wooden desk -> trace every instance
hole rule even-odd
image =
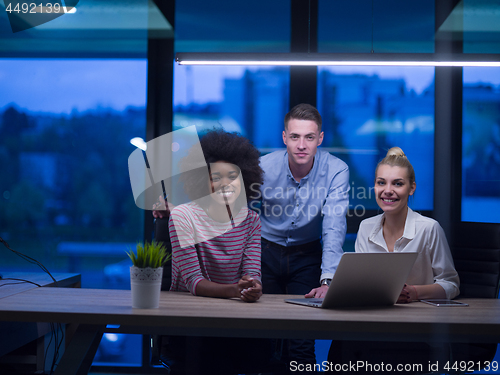
[[[290,338],[297,337],[321,339],[344,338],[365,340],[381,333],[387,341],[393,336],[413,336],[407,339],[439,340],[444,335],[456,341],[497,342],[500,337],[500,299],[462,299],[471,306],[440,308],[421,303],[375,308],[365,308],[334,310],[326,310],[284,303],[285,295],[265,295],[256,303],[245,303],[239,300],[228,300],[193,296],[187,293],[171,292],[162,292],[159,309],[132,309],[130,291],[120,290],[49,288],[37,288],[3,298],[0,307],[0,321],[37,321],[99,325],[120,325],[123,332],[138,333],[163,333],[167,334],[257,337],[277,337]]]
[[[81,288],[81,275],[72,273],[58,273],[52,274],[56,280],[55,283],[48,274],[40,272],[29,273],[19,272],[2,272],[2,279],[0,279],[0,298],[2,298],[39,287],[36,284],[46,287],[72,287]],[[9,280],[11,279],[27,280],[33,283],[13,280]]]
[[[4,323],[0,317],[0,337],[4,338],[8,336],[9,340],[0,340],[0,363],[16,363],[20,362],[33,364],[37,370],[43,370],[44,344],[43,337],[47,334],[51,332],[50,321],[30,320],[26,321],[35,323],[17,322]],[[2,272],[3,277],[0,281],[0,305],[4,298],[30,290],[38,288],[34,283],[47,287],[64,287],[79,288],[81,285],[81,278],[80,274],[60,273],[54,273],[55,283],[48,274],[40,272],[27,273],[23,272]],[[5,356],[13,351],[35,341],[37,340],[34,354],[24,355],[20,354]],[[8,279],[30,280],[31,283]]]
[[[3,298],[0,307],[0,321],[41,321],[79,324],[80,344],[75,344],[71,359],[71,366],[78,362],[75,358],[83,347],[88,348],[102,335],[107,324],[120,325],[114,332],[154,334],[240,337],[297,338],[367,340],[487,342],[496,343],[500,341],[500,299],[462,299],[471,306],[440,308],[421,303],[375,308],[365,308],[334,310],[326,310],[289,304],[282,301],[291,296],[277,295],[265,295],[256,303],[192,296],[188,293],[162,292],[159,309],[132,309],[130,291],[111,290],[38,288]],[[71,374],[70,369],[63,366],[64,357],[57,369],[62,374]],[[82,365],[90,360],[82,358]]]

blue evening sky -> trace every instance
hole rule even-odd
[[[15,103],[18,107],[34,111],[58,113],[69,113],[74,109],[82,111],[98,107],[110,107],[117,110],[122,110],[130,105],[144,107],[146,102],[146,71],[147,63],[145,59],[138,60],[60,59],[0,59],[0,110],[11,103]]]
[[[99,107],[109,107],[120,111],[129,106],[144,107],[146,102],[146,76],[147,64],[146,60],[57,59],[0,59],[0,111],[10,104],[15,103],[18,107],[34,111],[58,113],[69,113],[74,109],[82,111]],[[183,104],[193,101],[198,103],[217,102],[222,100],[224,77],[238,78],[243,75],[246,67],[228,67],[212,66],[188,67],[176,65],[174,75],[174,105]],[[404,78],[408,88],[420,93],[433,82],[434,68],[408,67],[329,67],[328,70],[341,74],[349,74],[360,73],[370,75],[376,74],[383,78]],[[500,68],[465,68],[464,79],[465,83],[488,82],[500,86]],[[270,69],[253,67],[249,69]]]

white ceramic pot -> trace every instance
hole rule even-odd
[[[132,300],[132,308],[140,308],[147,309],[159,307],[159,303],[162,279],[163,267],[155,268],[140,268],[133,265],[130,269],[131,288]]]

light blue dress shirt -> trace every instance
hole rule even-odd
[[[252,192],[253,197],[260,201],[259,211],[262,225],[261,234],[265,239],[283,246],[291,246],[303,244],[321,239],[323,247],[321,279],[332,278],[343,252],[342,248],[346,232],[346,214],[349,202],[349,173],[348,166],[341,160],[328,152],[318,149],[314,159],[314,163],[310,172],[298,183],[294,178],[289,167],[288,154],[285,150],[277,151],[261,157],[261,166],[264,171],[264,182],[259,191]]]

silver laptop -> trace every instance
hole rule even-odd
[[[379,306],[392,305],[396,302],[419,253],[413,252],[402,253],[344,253],[342,256],[325,298],[310,298],[286,299],[285,302],[304,305],[314,307],[329,308],[363,306]]]

